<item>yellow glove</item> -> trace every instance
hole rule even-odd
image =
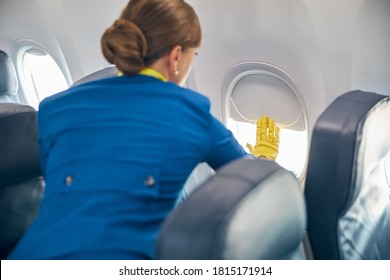
[[[257,126],[256,135],[256,141],[254,149],[250,144],[245,145],[249,148],[250,153],[257,157],[264,157],[268,159],[275,160],[278,154],[279,149],[280,137],[280,129],[277,125],[276,127],[273,119],[269,118],[264,114],[261,119],[257,121],[256,126]]]

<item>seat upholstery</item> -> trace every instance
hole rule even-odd
[[[36,217],[38,211],[44,188],[44,183],[40,170],[38,137],[36,119],[36,112],[33,108],[24,105],[9,103],[4,103],[0,105],[0,216],[0,258],[3,259],[8,255],[25,231]]]
[[[304,234],[306,223],[304,199],[297,180],[295,176],[281,167],[276,162],[252,158],[242,158],[224,166],[198,188],[170,214],[163,224],[157,241],[156,256],[160,259],[303,259],[304,255],[299,248]]]
[[[115,67],[117,66],[110,66],[92,73],[86,76],[75,82],[72,86],[72,87],[75,86],[85,83],[100,79],[112,77],[117,76],[118,72],[118,69]]]
[[[10,102],[15,103],[19,101],[17,94],[18,86],[18,82],[16,77],[16,73],[14,65],[8,55],[4,51],[0,50],[0,103],[6,103]]]
[[[305,188],[305,196],[308,214],[308,234],[315,259],[390,259],[390,188],[386,178],[385,159],[390,150],[390,97],[368,92],[358,91],[352,91],[342,95],[333,102],[318,119],[313,132]]]

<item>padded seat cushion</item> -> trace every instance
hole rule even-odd
[[[31,107],[18,104],[6,103],[0,105],[0,152],[1,156],[0,163],[0,189],[33,177],[40,176],[39,150],[37,126],[36,115],[36,111]]]
[[[292,173],[287,171],[272,161],[250,158],[243,158],[226,165],[219,170],[173,211],[163,224],[157,245],[157,258],[164,259],[280,259],[303,258],[299,253],[299,246],[303,237],[306,223],[304,199],[296,178]]]
[[[17,102],[18,100],[17,93],[18,87],[18,83],[17,79],[14,65],[9,57],[5,52],[0,50],[0,103]]]
[[[44,189],[44,181],[41,175],[39,159],[39,150],[36,117],[36,111],[31,107],[18,104],[5,103],[0,105],[0,211],[0,258],[4,259],[14,247],[26,230],[34,220],[38,212]]]
[[[369,92],[353,91],[344,94],[337,98],[324,112],[317,121],[313,132],[305,190],[305,195],[308,212],[308,234],[315,259],[381,259],[389,257],[390,247],[390,215],[390,193],[384,170],[384,159],[390,150],[390,97]]]

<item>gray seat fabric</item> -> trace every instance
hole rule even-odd
[[[33,108],[24,105],[9,103],[0,104],[0,211],[0,258],[4,259],[14,247],[25,231],[30,225],[36,217],[38,211],[44,188],[44,181],[41,175],[39,157],[39,151],[37,127],[36,122],[36,112]]]
[[[222,167],[175,209],[163,223],[157,242],[156,255],[158,259],[305,259],[300,247],[305,230],[306,223],[304,199],[297,180],[295,176],[281,167],[276,162],[252,158],[242,158]]]
[[[315,259],[390,259],[390,188],[386,178],[385,159],[390,150],[390,97],[362,91],[353,91],[344,94],[335,100],[324,112],[319,118],[313,132],[305,189],[305,193],[308,215],[308,234]]]
[[[85,83],[100,79],[112,77],[117,76],[118,72],[118,69],[115,67],[117,66],[110,66],[92,73],[86,76],[75,82],[72,86],[72,87],[75,86]]]
[[[17,94],[18,86],[18,82],[16,77],[16,73],[14,65],[8,55],[4,51],[0,50],[0,103],[15,103],[19,102]]]

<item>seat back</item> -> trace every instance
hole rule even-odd
[[[353,91],[344,94],[336,99],[324,112],[319,118],[314,128],[309,158],[305,190],[305,196],[308,214],[308,234],[315,259],[390,259],[390,188],[386,178],[385,159],[390,150],[390,97],[362,91]]]
[[[304,259],[300,246],[304,234],[306,223],[304,199],[295,176],[281,167],[276,162],[252,158],[242,158],[224,166],[219,170],[197,189],[170,214],[163,224],[157,241],[156,256],[160,259]]]
[[[0,103],[6,103],[10,102],[15,103],[19,101],[17,94],[18,86],[18,82],[16,77],[16,73],[14,65],[8,55],[4,51],[0,50]]]
[[[36,112],[33,108],[24,105],[9,103],[0,104],[0,229],[0,258],[4,259],[14,247],[20,238],[36,217],[38,211],[44,188],[44,182],[40,172],[39,151],[36,118]]]
[[[118,75],[118,69],[115,67],[117,66],[110,66],[92,73],[86,76],[75,82],[72,86],[72,87],[75,86],[85,83],[101,79],[106,78],[113,77]]]

